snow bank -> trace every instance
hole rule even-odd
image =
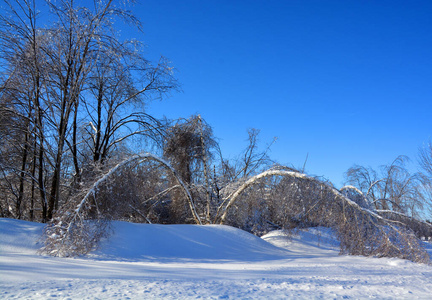
[[[114,232],[111,238],[103,242],[100,249],[87,257],[73,258],[62,258],[36,255],[38,240],[42,231],[42,224],[0,218],[0,299],[210,299],[348,299],[376,298],[381,299],[429,299],[432,292],[432,267],[394,258],[369,258],[338,255],[337,241],[331,231],[325,228],[304,229],[288,239],[283,231],[272,232],[261,239],[237,229],[226,226],[162,225],[133,224],[121,222],[114,222]]]
[[[19,220],[0,218],[0,255],[7,253],[26,254],[35,254],[38,249],[42,246],[39,242],[41,236],[43,231],[44,224],[37,223]]]
[[[276,247],[260,238],[239,229],[222,225],[166,225],[144,224],[133,224],[125,222],[114,222],[114,233],[107,240],[103,241],[99,250],[92,253],[89,257],[108,260],[151,261],[161,261],[165,262],[174,261],[201,260],[199,261],[222,260],[255,261],[281,259],[285,258],[290,254],[288,250]]]
[[[273,231],[263,236],[262,239],[274,245],[291,251],[291,255],[295,255],[303,257],[310,256],[316,257],[319,256],[338,256],[339,254],[340,246],[335,233],[331,228],[320,227],[305,229],[295,230],[287,236],[286,232],[282,230]]]

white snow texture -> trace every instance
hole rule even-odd
[[[0,219],[0,299],[235,299],[357,299],[368,298],[391,299],[430,299],[432,292],[432,266],[417,264],[400,259],[339,256],[338,243],[331,231],[325,228],[316,228],[300,231],[290,239],[281,231],[274,231],[261,238],[228,226],[214,225],[205,226],[193,225],[157,225],[114,222],[112,236],[102,242],[100,249],[80,258],[60,258],[37,255],[38,243],[44,224],[8,219]],[[432,250],[431,244],[426,244],[430,254]]]

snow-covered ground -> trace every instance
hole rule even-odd
[[[283,232],[276,231],[260,238],[234,228],[225,226],[163,225],[134,224],[122,222],[114,222],[114,232],[110,239],[103,242],[99,250],[81,258],[56,258],[37,255],[38,242],[43,224],[0,218],[0,299],[224,299],[340,299],[344,298],[415,299],[432,299],[432,267],[398,259],[339,256],[337,242],[329,229],[312,229],[301,232],[289,240]]]

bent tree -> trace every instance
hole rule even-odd
[[[124,160],[112,168],[105,174],[98,179],[81,198],[77,198],[78,201],[72,205],[70,204],[57,213],[52,223],[47,226],[45,230],[45,245],[41,251],[54,256],[73,256],[87,253],[96,247],[101,238],[106,236],[108,231],[110,216],[107,212],[115,207],[104,211],[99,208],[96,196],[98,189],[112,177],[121,172],[123,168],[131,164],[139,164],[149,160],[154,161],[163,167],[176,179],[177,183],[173,188],[180,188],[184,196],[187,200],[191,214],[197,224],[202,224],[200,217],[197,212],[191,195],[188,188],[174,169],[164,160],[150,153],[143,153],[145,154],[136,155]],[[127,203],[118,203],[117,201],[116,205],[124,205]]]
[[[214,222],[231,225],[238,216],[242,215],[243,204],[249,204],[253,201],[254,194],[251,190],[264,188],[269,196],[259,203],[259,211],[268,222],[289,230],[293,219],[308,226],[324,226],[333,228],[338,234],[341,244],[341,252],[356,255],[398,257],[420,262],[429,262],[429,256],[420,243],[409,224],[400,219],[387,218],[347,197],[361,191],[352,187],[345,187],[342,192],[316,178],[295,171],[280,169],[271,169],[252,177],[234,188],[226,187],[225,195],[214,216]],[[131,163],[141,163],[148,160],[156,161],[174,175],[188,202],[191,214],[197,224],[201,224],[201,217],[206,215],[207,211],[197,211],[195,204],[187,186],[173,168],[165,161],[151,154],[144,154],[131,157],[118,164],[98,180],[93,185],[76,204],[60,214],[56,220],[46,230],[46,244],[43,251],[52,255],[68,256],[86,253],[93,249],[100,239],[106,234],[109,215],[98,209],[97,189],[112,176]],[[432,232],[432,225],[418,223],[419,226]],[[172,185],[167,190],[177,187]],[[348,190],[352,192],[343,194]]]
[[[299,221],[296,226],[303,224],[307,226],[324,226],[334,228],[338,234],[341,244],[341,252],[356,255],[398,257],[420,262],[429,262],[430,258],[415,235],[417,232],[421,236],[432,236],[432,225],[414,219],[403,215],[398,218],[392,217],[388,214],[381,214],[371,209],[370,203],[358,189],[351,187],[346,187],[339,191],[332,186],[317,179],[298,172],[278,169],[271,169],[252,177],[235,189],[228,192],[215,217],[222,224],[230,224],[230,218],[234,218],[240,211],[234,207],[241,207],[241,202],[250,203],[251,190],[255,186],[259,186],[271,196],[258,203],[260,209],[255,211],[270,211],[264,215],[271,220],[265,220],[272,224],[276,224],[281,228],[289,229],[293,219]],[[364,202],[357,203],[358,197],[352,199],[348,198],[347,190],[360,192],[360,197]],[[261,184],[264,181],[274,177],[282,177],[286,180],[278,180],[275,185]],[[278,193],[279,189],[283,193]]]

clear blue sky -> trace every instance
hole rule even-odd
[[[310,1],[234,0],[228,1],[151,0],[139,2],[133,10],[144,23],[144,36],[138,37],[147,44],[148,57],[154,59],[161,54],[168,57],[177,71],[177,77],[182,85],[183,93],[174,93],[169,99],[151,104],[148,111],[156,117],[180,118],[199,113],[212,126],[225,155],[232,158],[246,146],[247,128],[261,129],[261,140],[263,148],[275,136],[279,138],[269,155],[280,163],[301,167],[309,153],[306,169],[309,174],[324,176],[340,187],[343,180],[343,173],[354,164],[376,167],[389,163],[397,156],[403,154],[415,161],[419,147],[432,137],[432,1]]]

